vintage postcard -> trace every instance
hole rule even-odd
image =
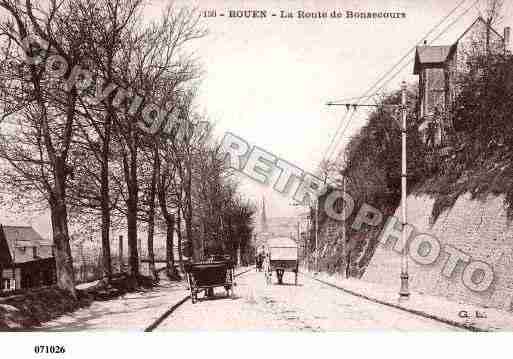
[[[181,333],[186,332],[284,332],[305,333],[389,331],[424,332],[505,332],[513,330],[513,58],[513,2],[509,0],[249,0],[39,0],[0,0],[0,331],[9,332],[67,333],[96,331]],[[70,349],[48,339],[30,348],[34,356],[60,356]]]

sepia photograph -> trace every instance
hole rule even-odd
[[[387,343],[389,333],[410,333],[412,341],[393,337],[393,347],[407,345],[400,356],[411,357],[423,338],[462,338],[471,353],[478,332],[493,332],[507,343],[513,326],[513,0],[0,0],[0,347],[10,348],[7,357],[51,357],[114,356],[118,344],[127,358],[158,354],[159,349],[184,344],[174,355],[215,356],[243,356],[292,347],[298,352],[274,352],[276,356],[334,355],[323,340],[365,346],[374,334]],[[384,355],[378,343],[369,356]],[[98,340],[106,349],[93,348],[88,342]],[[318,345],[326,354],[307,354]]]

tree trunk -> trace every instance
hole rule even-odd
[[[105,281],[108,282],[112,275],[111,253],[110,248],[110,205],[109,182],[109,163],[110,139],[110,117],[108,116],[106,120],[104,138],[101,157],[101,172],[100,176],[101,182],[100,186],[101,200],[101,231],[102,253],[102,258],[103,276]]]
[[[107,209],[102,202],[102,219],[101,223],[102,231],[101,237],[102,245],[102,267],[103,279],[107,282],[109,281],[112,275],[111,255],[110,248],[110,210],[107,203]]]
[[[148,236],[147,240],[148,250],[148,262],[150,274],[155,281],[157,280],[158,276],[156,270],[155,264],[154,245],[154,221],[151,222],[153,223],[148,223]]]
[[[159,153],[159,144],[157,141],[155,151],[155,175],[157,179],[157,194],[162,214],[166,222],[166,273],[169,279],[178,280],[181,278],[175,268],[173,248],[174,243],[175,215],[170,213],[168,209],[166,195],[167,193],[165,184],[168,179],[169,173],[167,169],[161,174],[161,165]]]
[[[177,227],[178,245],[178,255],[180,270],[183,274],[184,273],[183,260],[182,242],[181,223],[181,212],[180,207],[178,207],[177,216],[177,220],[176,218],[177,223]]]
[[[123,273],[123,236],[121,235],[119,235],[118,248],[119,272],[122,273]]]
[[[129,274],[134,281],[133,286],[138,285],[139,269],[138,236],[137,229],[138,190],[137,175],[137,148],[135,144],[135,135],[132,128],[129,141],[129,161],[125,156],[124,158],[125,176],[127,184],[128,197],[127,204],[127,240],[129,256]]]
[[[148,224],[147,243],[148,253],[149,267],[150,273],[155,281],[157,280],[157,275],[155,266],[154,243],[155,216],[155,207],[156,185],[156,179],[158,167],[158,153],[156,149],[154,151],[153,165],[151,178],[149,191],[148,196],[149,205],[148,214]]]
[[[72,258],[69,237],[67,218],[67,211],[63,199],[58,200],[51,200],[50,206],[54,248],[54,253],[56,265],[57,283],[58,287],[70,293],[74,298],[78,298],[76,293]]]
[[[148,223],[148,236],[147,238],[148,252],[149,270],[151,275],[155,281],[159,278],[158,277],[156,270],[155,264],[154,245],[154,229],[155,225],[154,223],[154,219]]]
[[[81,282],[83,282],[82,283],[86,281],[86,260],[84,254],[83,243],[81,243],[79,248],[80,254],[80,265],[78,274]]]
[[[178,280],[180,279],[180,276],[176,270],[174,260],[174,254],[173,250],[174,244],[174,235],[175,219],[175,215],[171,213],[166,220],[167,224],[166,239],[166,252],[167,274],[169,279]]]
[[[351,252],[352,251],[348,250],[346,256],[346,265],[345,272],[346,278],[349,278],[350,276],[350,264]]]
[[[192,182],[192,177],[190,159],[188,159],[187,166],[187,177],[186,184],[185,188],[186,206],[184,213],[185,225],[186,234],[188,243],[192,243],[192,261],[200,261],[202,258],[201,247],[201,238],[197,236],[193,239],[192,230],[192,196],[191,192]]]
[[[129,275],[136,279],[139,275],[139,268],[137,228],[137,200],[132,192],[129,195],[127,213],[127,238],[129,253]]]

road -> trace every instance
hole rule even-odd
[[[448,330],[455,331],[460,329],[439,322],[353,296],[304,276],[300,275],[298,287],[293,285],[293,274],[286,273],[284,279],[285,285],[277,285],[275,276],[272,285],[266,285],[263,273],[252,271],[237,278],[236,292],[233,299],[224,297],[224,290],[217,289],[216,296],[213,300],[201,300],[195,304],[188,301],[177,309],[158,326],[156,330],[224,330],[228,331],[247,330],[275,330],[320,332],[327,331],[354,330],[387,330],[400,331],[423,330],[433,331]]]

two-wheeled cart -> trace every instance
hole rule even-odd
[[[299,265],[298,254],[298,245],[293,239],[286,237],[278,237],[274,238],[268,239],[266,246],[266,280],[269,285],[272,281],[272,273],[276,272],[278,284],[283,284],[283,276],[286,271],[294,272],[295,276],[295,285],[298,285],[298,269]]]

